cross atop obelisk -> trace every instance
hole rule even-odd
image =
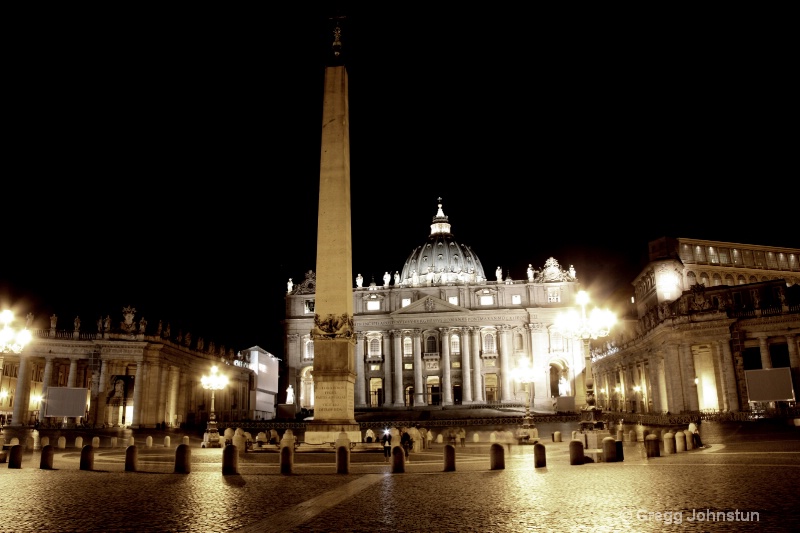
[[[334,18],[330,60],[325,69],[322,127],[316,272],[315,323],[311,333],[314,340],[314,420],[306,426],[305,439],[307,443],[333,442],[343,430],[352,441],[361,441],[360,429],[354,418],[355,348],[355,336],[353,318],[352,257],[348,80],[343,51],[343,18]]]

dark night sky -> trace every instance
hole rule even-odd
[[[643,265],[648,241],[665,235],[798,248],[796,145],[784,131],[797,122],[797,86],[784,64],[778,35],[729,34],[703,26],[637,26],[611,21],[600,28],[590,20],[555,19],[544,23],[503,6],[459,15],[408,10],[415,17],[363,7],[349,12],[343,37],[349,72],[354,274],[379,280],[384,271],[400,270],[411,249],[425,241],[440,196],[457,240],[472,247],[489,273],[498,265],[520,280],[529,262],[538,268],[552,255],[566,268],[573,263],[579,278],[600,299],[629,284]],[[280,356],[283,297],[289,276],[298,282],[315,266],[317,195],[321,122],[322,60],[330,36],[318,8],[297,8],[271,14],[176,14],[117,25],[76,24],[65,29],[55,21],[19,21],[27,39],[12,56],[6,78],[12,94],[5,112],[4,201],[5,245],[0,263],[0,300],[45,328],[53,312],[65,328],[78,313],[87,329],[103,314],[121,321],[121,308],[131,304],[154,327],[158,320],[237,350],[256,345]]]

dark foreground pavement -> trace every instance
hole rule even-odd
[[[191,473],[174,474],[175,446],[142,446],[137,438],[138,472],[124,472],[125,449],[100,448],[95,451],[93,471],[80,470],[80,449],[56,450],[52,470],[40,470],[40,451],[26,452],[19,470],[0,463],[0,532],[322,532],[437,531],[446,532],[593,531],[656,531],[685,529],[697,531],[797,531],[800,527],[800,427],[767,422],[705,423],[700,427],[709,448],[647,458],[641,442],[623,442],[623,462],[570,465],[569,445],[572,425],[538,426],[547,466],[536,468],[533,446],[514,446],[504,453],[505,468],[492,470],[488,442],[456,447],[456,471],[444,472],[443,445],[412,455],[403,473],[395,473],[379,453],[352,454],[348,474],[337,473],[334,454],[296,454],[291,473],[281,473],[279,453],[239,453],[238,474],[222,475],[222,449],[203,449],[191,442]],[[552,431],[562,431],[563,442],[551,442]]]

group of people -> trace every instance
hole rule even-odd
[[[413,451],[417,452],[423,449],[430,448],[431,446],[433,435],[431,431],[421,427],[418,424],[410,427],[404,427],[385,429],[380,437],[379,442],[383,445],[384,459],[387,462],[390,458],[393,445],[392,442],[398,442],[403,451],[406,461],[410,461],[410,453]],[[372,430],[368,429],[365,434],[365,442],[374,442],[375,436]]]

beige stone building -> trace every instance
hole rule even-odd
[[[634,280],[636,314],[634,318],[622,321],[605,344],[595,344],[593,364],[599,406],[612,410],[634,412],[736,411],[790,404],[797,395],[800,326],[800,250],[691,239],[663,238],[649,243],[649,264]],[[788,402],[753,401],[755,380],[765,373],[752,371],[781,368],[789,372],[771,372],[784,380],[767,383],[769,387],[787,386],[779,396]],[[784,381],[788,373],[795,383]]]

